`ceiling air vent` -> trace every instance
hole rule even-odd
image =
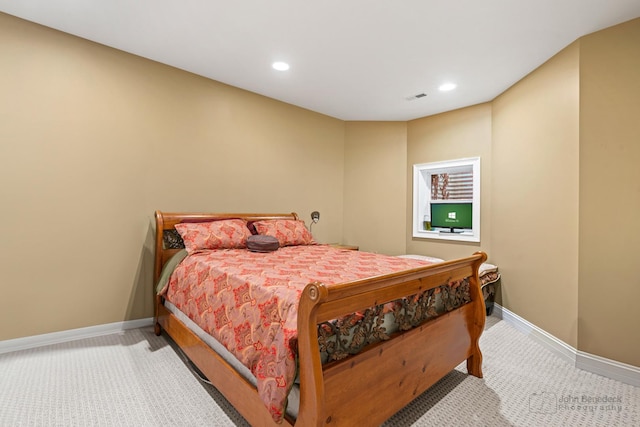
[[[406,96],[406,100],[410,101],[422,98],[428,96],[424,93],[420,93],[418,94],[407,97]]]

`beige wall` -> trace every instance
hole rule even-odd
[[[306,221],[313,210],[321,211],[321,221],[312,229],[318,241],[356,244],[365,250],[393,254],[405,252],[454,258],[484,249],[503,274],[503,306],[582,351],[639,366],[638,311],[630,305],[639,299],[637,276],[631,268],[640,233],[633,221],[638,210],[639,110],[639,20],[585,37],[568,47],[492,102],[408,122],[342,122],[0,14],[0,123],[0,200],[2,297],[0,340],[151,316],[152,213],[155,209],[187,211],[297,211]],[[482,180],[481,244],[463,244],[411,238],[412,164],[481,156]],[[602,200],[609,205],[623,203],[632,209],[620,211],[627,228],[620,234],[600,226]],[[601,175],[629,183],[611,188]]]
[[[640,367],[640,313],[632,304],[640,298],[637,274],[633,268],[636,263],[635,248],[640,242],[640,225],[635,223],[640,204],[638,185],[640,178],[637,165],[640,160],[640,103],[640,87],[638,77],[640,66],[640,18],[627,23],[581,38],[493,101],[492,236],[492,253],[501,270],[503,306],[581,351]],[[613,232],[603,222],[603,206],[614,206],[616,218],[624,224],[623,232]]]
[[[640,18],[585,37],[580,42],[580,216],[578,342],[580,350],[640,367],[640,310],[636,304],[640,299],[640,277],[638,273],[640,238],[640,112]]]
[[[491,191],[491,115],[492,108],[490,102],[408,122],[406,178],[408,183],[406,211],[407,225],[405,232],[407,238],[406,253],[434,256],[445,259],[451,259],[468,256],[479,250],[486,251],[491,259]],[[445,241],[434,239],[412,238],[413,204],[413,165],[418,164],[457,159],[480,156],[481,168],[481,243],[465,243]]]
[[[0,13],[0,160],[1,239],[0,244],[2,310],[0,314],[1,340],[152,316],[152,216],[154,210],[298,212],[307,221],[312,210],[319,210],[323,216],[314,231],[319,241],[340,241],[342,236],[344,159],[344,122],[262,97],[5,15]]]
[[[566,48],[494,100],[484,119],[471,108],[416,120],[408,123],[408,153],[407,182],[411,182],[411,165],[418,163],[479,155],[469,131],[477,126],[476,135],[487,136],[483,125],[490,126],[489,136],[481,139],[490,141],[482,155],[482,248],[499,267],[502,274],[501,296],[504,307],[581,351],[640,367],[640,312],[632,306],[640,297],[634,254],[640,239],[640,225],[634,222],[640,207],[638,193],[640,150],[640,84],[637,76],[640,69],[640,18],[630,22],[584,37]],[[408,223],[407,252],[428,254],[447,258],[464,255],[465,245],[411,238],[411,227]],[[616,216],[625,225],[622,232],[612,232],[610,227],[602,226],[602,204],[619,207]],[[407,217],[411,222],[411,200],[407,204]],[[488,196],[490,213],[484,213]]]
[[[502,300],[505,307],[572,346],[577,347],[578,265],[578,221],[579,157],[578,110],[579,88],[579,44],[575,42],[493,101],[493,166],[492,173],[493,215],[492,254],[502,273]]]
[[[406,161],[406,122],[348,122],[346,126],[345,140],[344,217],[344,236],[343,243],[357,245],[363,250],[394,255],[405,253],[405,237],[406,221],[405,212],[407,183],[405,179]]]

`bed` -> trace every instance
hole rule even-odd
[[[168,291],[156,293],[155,334],[166,332],[195,365],[252,426],[282,425],[310,426],[331,425],[379,425],[464,361],[469,374],[482,378],[482,355],[478,344],[485,322],[485,307],[477,271],[488,257],[480,251],[467,258],[431,264],[419,261],[351,251],[312,243],[299,248],[284,245],[274,254],[251,253],[245,249],[225,249],[224,257],[237,256],[239,261],[225,263],[231,265],[271,257],[297,256],[321,260],[326,257],[325,265],[339,265],[343,257],[350,266],[371,259],[381,266],[371,274],[365,269],[341,269],[337,279],[324,270],[313,273],[326,278],[289,286],[298,297],[293,319],[295,336],[288,336],[290,349],[294,352],[297,398],[295,414],[275,411],[265,403],[262,391],[228,356],[218,351],[168,303]],[[327,361],[325,356],[330,346],[323,331],[337,319],[366,318],[374,311],[397,314],[396,306],[411,305],[416,312],[433,311],[434,294],[448,294],[441,312],[409,327],[385,333],[377,318],[373,319],[383,336],[353,353],[343,354]],[[297,214],[171,213],[157,211],[154,278],[158,283],[178,256],[184,253],[176,236],[176,229],[192,224],[241,219],[251,229],[255,225],[273,222],[299,221]],[[221,251],[196,251],[185,258],[199,264],[204,258],[221,257]],[[260,305],[249,297],[244,306]],[[225,283],[236,280],[225,272]],[[180,275],[175,272],[170,276],[172,282]],[[249,294],[236,292],[237,299]],[[464,289],[464,298],[456,294]],[[418,301],[430,301],[422,307]],[[177,265],[190,265],[185,260]]]

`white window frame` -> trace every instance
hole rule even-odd
[[[413,165],[413,237],[420,238],[470,242],[480,242],[480,157],[419,164]],[[472,230],[466,230],[461,233],[447,233],[425,229],[425,221],[430,221],[431,187],[431,175],[458,172],[462,170],[469,170],[470,167],[473,173],[473,196],[471,200],[455,200],[459,201],[469,201],[473,204],[472,211]]]

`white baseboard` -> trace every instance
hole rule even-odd
[[[580,369],[638,387],[640,387],[640,368],[620,362],[583,352],[578,350],[498,304],[494,304],[493,315],[502,319],[524,334],[530,337],[547,349],[572,365]]]
[[[494,304],[493,315],[504,320],[518,330],[533,339],[547,349],[577,368],[638,387],[640,387],[640,368],[620,362],[579,351],[533,324],[498,304]],[[88,338],[116,333],[129,329],[145,327],[153,325],[153,317],[135,320],[118,322],[22,338],[0,341],[0,354]]]
[[[134,320],[119,322],[58,332],[8,340],[0,341],[0,354],[55,344],[117,333],[129,329],[134,329],[153,325],[153,318],[147,318]]]
[[[494,314],[502,319],[524,334],[530,337],[572,365],[576,365],[576,356],[577,350],[521,317],[497,304],[494,304]]]
[[[615,361],[580,351],[577,351],[576,367],[584,370],[590,372],[628,384],[632,385],[636,387],[640,387],[640,368],[620,362]]]

